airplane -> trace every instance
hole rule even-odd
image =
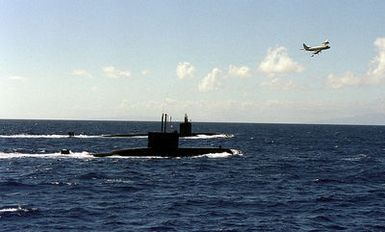
[[[312,55],[312,57],[317,54],[318,54],[323,50],[325,50],[330,48],[329,44],[330,44],[328,40],[325,41],[320,44],[322,45],[311,47],[307,46],[304,42],[303,45],[303,49],[300,50],[312,51],[310,52],[314,53]]]

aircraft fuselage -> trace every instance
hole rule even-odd
[[[312,51],[325,50],[330,48],[330,46],[328,45],[322,45],[320,46],[308,47],[304,49],[308,51]]]

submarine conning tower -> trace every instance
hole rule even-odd
[[[167,131],[167,127],[168,115],[166,114],[162,114],[161,127],[161,131],[159,132],[149,132],[148,135],[148,147],[152,149],[156,152],[172,152],[177,150],[179,145],[179,135],[176,131],[169,133]]]
[[[192,126],[191,122],[188,121],[188,117],[187,114],[185,114],[184,121],[185,122],[181,123],[180,124],[179,132],[181,137],[190,136],[192,135]]]

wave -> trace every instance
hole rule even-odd
[[[12,153],[8,153],[0,152],[0,159],[4,159],[21,158],[70,158],[83,159],[96,158],[90,154],[92,153],[86,152],[88,151],[84,151],[82,152],[70,152],[70,154],[61,154],[60,152],[54,153],[43,153],[39,154],[25,153],[18,153],[16,152]]]
[[[120,138],[121,140],[121,138],[134,139],[146,139],[149,137],[146,135],[132,135],[128,136],[122,135],[102,135],[99,137],[112,139],[116,138]]]
[[[41,139],[39,138],[46,139],[58,139],[73,138],[84,139],[105,138],[111,139],[116,138],[123,138],[140,139],[144,139],[149,137],[147,135],[127,136],[121,135],[123,136],[116,135],[110,136],[112,135],[86,135],[82,134],[71,136],[67,134],[42,134],[38,135],[34,134],[15,134],[11,135],[0,135],[0,138],[13,139]],[[186,139],[190,140],[197,139],[208,139],[227,138],[231,138],[235,136],[231,134],[219,134],[211,135],[201,134],[197,134],[197,135],[186,137],[182,137],[182,139]]]
[[[0,138],[31,138],[35,139],[39,138],[52,139],[73,138],[89,139],[90,138],[101,138],[105,136],[101,135],[81,135],[83,134],[72,136],[71,137],[68,135],[61,134],[41,135],[21,134],[16,134],[14,135],[0,135]]]
[[[229,152],[214,153],[210,153],[194,156],[188,157],[184,157],[156,156],[123,156],[115,155],[103,157],[104,158],[123,159],[171,159],[169,158],[174,159],[193,158],[204,158],[202,157],[209,158],[227,158],[233,156],[243,156],[242,152],[240,150],[232,149],[231,148],[231,153]]]
[[[61,152],[51,153],[34,153],[36,154],[28,153],[24,153],[12,152],[10,153],[0,152],[0,159],[24,158],[46,158],[44,159],[50,158],[59,159],[57,158],[83,159],[98,158],[94,156],[93,157],[92,153],[85,151],[80,152],[71,152],[68,154],[62,154]],[[220,153],[209,153],[192,157],[193,158],[199,158],[203,157],[212,158],[225,158],[233,156],[242,156],[241,151],[235,149],[231,149],[231,153],[224,152]],[[165,156],[125,156],[113,155],[104,158],[125,159],[167,159],[172,158]],[[173,158],[180,159],[181,157],[171,157]]]
[[[231,153],[226,152],[216,153],[209,153],[193,157],[194,158],[199,158],[203,157],[212,158],[227,158],[233,156],[243,156],[242,152],[240,150],[232,149],[231,148]]]
[[[357,154],[359,155],[354,155],[350,157],[344,158],[341,159],[344,161],[356,162],[363,161],[368,161],[372,159],[369,155],[363,154]]]
[[[16,207],[18,208],[13,207],[9,208],[4,208],[0,209],[0,213],[14,212],[21,211],[27,211],[27,209],[20,208],[22,207],[20,206]]]
[[[231,138],[235,136],[231,134],[211,134],[213,135],[205,134],[196,134],[196,135],[184,137],[181,137],[181,139],[207,139],[226,138]],[[142,139],[144,138],[148,138],[148,136],[146,135],[135,135],[131,136],[119,135],[102,135],[102,137],[111,138],[138,138]]]
[[[104,157],[102,158],[122,159],[170,159],[171,157],[163,156],[122,156],[116,155],[113,155]],[[172,157],[173,158],[179,159],[182,157]]]
[[[18,205],[16,206],[9,206],[1,207],[0,210],[0,219],[1,217],[16,216],[20,216],[27,215],[34,212],[38,211],[38,209],[36,208],[29,208]]]
[[[195,134],[197,135],[186,137],[181,137],[184,139],[208,139],[225,138],[231,138],[235,136],[231,134],[216,134],[212,135],[202,134]]]

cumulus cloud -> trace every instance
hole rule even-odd
[[[269,76],[274,76],[280,74],[285,74],[297,72],[302,72],[304,68],[302,68],[304,67],[293,60],[293,59],[289,57],[288,53],[286,48],[281,46],[282,47],[273,48],[269,48],[267,52],[267,54],[263,61],[259,64],[258,69],[262,72]]]
[[[368,70],[365,74],[357,75],[351,72],[346,72],[345,74],[341,75],[330,74],[327,79],[327,82],[330,87],[337,89],[350,86],[367,85],[379,84],[385,81],[385,38],[377,38],[374,43],[374,44],[377,49],[377,54],[370,63],[370,66]]]
[[[13,76],[9,76],[8,78],[9,80],[18,81],[22,81],[28,79],[26,77],[14,75]]]
[[[252,73],[250,68],[246,66],[242,66],[238,67],[234,65],[229,65],[228,75],[236,77],[245,78],[249,77],[253,74]]]
[[[218,88],[220,84],[220,79],[219,79],[222,72],[220,69],[216,68],[214,68],[211,72],[206,75],[199,84],[198,89],[198,90],[202,92],[206,92],[218,89]]]
[[[376,84],[384,80],[385,78],[385,38],[377,38],[374,43],[374,44],[377,48],[377,52],[378,52],[375,58],[371,61],[371,65],[367,73],[366,82],[370,84],[372,84],[370,83]]]
[[[269,87],[273,89],[282,90],[289,90],[297,88],[296,84],[291,80],[282,80],[279,78],[274,78],[269,81],[261,83],[261,86],[265,87]]]
[[[151,73],[150,72],[149,70],[142,70],[141,74],[143,75],[141,76],[147,76]]]
[[[194,75],[195,71],[195,67],[191,64],[187,62],[181,62],[177,65],[176,72],[176,73],[179,79],[192,78]]]
[[[92,77],[92,76],[87,70],[81,69],[76,69],[72,71],[72,75],[74,76],[85,77]]]
[[[337,76],[333,74],[331,74],[327,77],[328,85],[333,88],[336,89],[338,89],[347,86],[355,86],[360,84],[361,82],[362,84],[362,79],[351,72],[348,72],[340,76]]]
[[[104,74],[108,77],[117,79],[120,78],[129,78],[131,77],[131,73],[129,71],[125,71],[121,70],[118,69],[113,66],[106,66],[108,67],[104,67],[103,70]]]

